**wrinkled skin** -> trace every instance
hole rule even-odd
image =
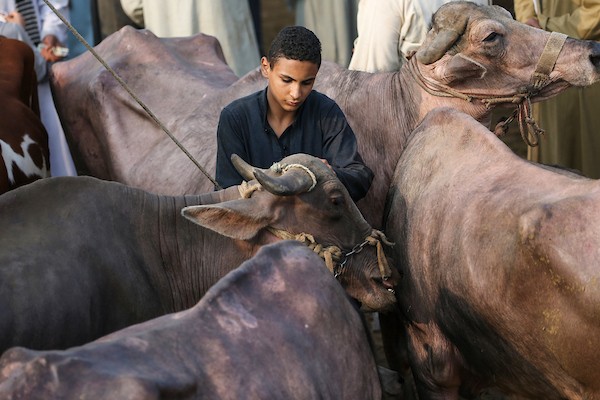
[[[439,109],[431,112],[417,128],[396,168],[389,197],[386,232],[396,243],[394,254],[401,266],[403,277],[398,292],[399,307],[407,322],[409,356],[421,399],[458,399],[459,391],[467,398],[484,388],[495,387],[505,393],[533,399],[600,399],[600,361],[596,355],[600,344],[600,249],[600,182],[528,162],[516,156],[498,139],[470,116],[448,109]]]
[[[212,189],[212,184],[89,53],[75,59],[53,65],[51,80],[59,112],[79,166],[95,176],[118,181],[154,192],[168,194],[200,193]],[[210,174],[214,176],[216,145],[216,129],[220,110],[234,99],[266,87],[266,82],[257,70],[238,80],[223,62],[218,45],[213,38],[202,35],[181,39],[158,39],[149,32],[124,28],[97,45],[97,50]],[[336,100],[346,115],[356,134],[360,151],[366,163],[376,173],[373,185],[366,198],[358,203],[360,210],[374,228],[381,227],[384,202],[394,168],[413,129],[429,110],[442,105],[464,111],[488,126],[492,109],[479,100],[468,102],[460,98],[437,97],[428,93],[418,85],[406,66],[400,72],[373,74],[347,70],[332,63],[324,62],[317,77],[315,88]],[[442,30],[440,26],[461,16],[468,16],[464,30],[438,60],[424,65],[416,56],[413,61],[425,77],[462,92],[487,96],[510,96],[528,85],[550,33],[514,21],[507,11],[496,6],[480,6],[467,2],[452,2],[441,8],[423,46],[428,50]],[[590,84],[599,78],[600,43],[568,39],[561,51],[547,87],[531,100],[538,101],[554,95],[571,85],[581,86]]]
[[[314,173],[317,183],[313,190],[278,196],[266,190],[255,191],[250,198],[241,199],[237,186],[199,196],[161,196],[113,182],[87,177],[47,178],[0,196],[0,283],[0,301],[3,311],[0,315],[0,352],[17,345],[38,349],[65,348],[82,344],[127,326],[193,306],[207,290],[223,276],[249,258],[263,245],[280,240],[265,228],[272,227],[295,234],[304,232],[314,235],[316,242],[325,246],[335,245],[347,252],[371,233],[371,229],[334,173],[317,158],[301,154],[285,157],[284,162],[304,165]],[[367,245],[362,252],[350,257],[339,278],[341,285],[366,308],[378,310],[390,308],[396,301],[390,289],[399,282],[396,273],[384,282],[378,266],[375,247]],[[301,168],[293,168],[279,178],[291,181],[301,181],[309,175]],[[276,172],[266,172],[267,176],[278,177]]]
[[[286,241],[263,247],[255,256],[224,277],[191,309],[160,317],[122,330],[83,346],[61,351],[34,351],[16,347],[4,353],[0,361],[0,398],[55,399],[118,399],[143,400],[169,398],[186,399],[367,399],[380,400],[381,394],[375,363],[360,317],[320,258],[299,242]]]

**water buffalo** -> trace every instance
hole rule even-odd
[[[497,6],[479,6],[474,3],[455,1],[441,7],[434,16],[432,28],[421,48],[399,72],[373,74],[348,70],[332,63],[323,62],[314,88],[336,100],[346,115],[357,136],[360,151],[366,163],[376,174],[370,193],[357,204],[366,218],[376,229],[381,226],[385,198],[394,168],[412,130],[428,111],[438,106],[448,106],[463,111],[489,126],[492,109],[498,105],[520,105],[521,117],[527,117],[529,101],[538,101],[553,96],[571,85],[587,86],[600,78],[600,43],[566,39],[556,59],[546,52],[543,59],[555,62],[535,71],[551,34],[515,21],[507,11]],[[52,68],[52,82],[58,109],[76,155],[91,174],[155,192],[167,194],[198,193],[211,189],[212,184],[119,85],[115,79],[88,53],[73,60],[56,64]],[[96,46],[96,50],[205,168],[214,176],[216,145],[216,127],[221,109],[232,100],[263,88],[267,83],[256,70],[238,80],[219,55],[215,39],[202,35],[190,38],[160,39],[149,32],[124,28]]]
[[[3,311],[0,315],[0,352],[15,345],[39,349],[64,348],[82,344],[129,325],[193,306],[217,280],[252,256],[262,245],[294,235],[323,256],[349,295],[359,300],[366,309],[386,309],[394,304],[393,286],[397,283],[397,275],[383,261],[383,236],[369,226],[332,170],[315,157],[299,154],[284,158],[283,170],[256,170],[239,161],[239,172],[247,178],[254,174],[259,182],[196,196],[171,197],[153,194],[118,183],[87,177],[48,178],[0,195],[0,303]],[[185,216],[197,224],[180,217],[182,208]]]
[[[88,344],[63,351],[33,351],[22,348],[13,348],[5,352],[0,360],[0,398],[52,399],[159,399],[166,398],[189,399],[381,399],[381,392],[374,360],[360,317],[340,286],[327,270],[323,261],[299,242],[284,241],[265,246],[252,258],[217,282],[195,306],[187,310],[163,316],[119,331]]]
[[[516,156],[498,139],[470,116],[451,109],[439,109],[431,112],[416,129],[396,168],[389,197],[386,232],[396,243],[394,254],[402,268],[403,278],[397,292],[400,310],[406,319],[409,357],[421,399],[458,399],[459,391],[468,398],[483,388],[492,387],[520,398],[545,399],[600,399],[600,361],[596,355],[600,344],[600,254],[600,182],[528,162]]]
[[[0,45],[2,49],[0,56],[0,119],[1,123],[0,128],[0,194],[38,179],[50,176],[48,134],[41,121],[37,91],[37,82],[34,64],[34,54],[31,48],[23,42],[18,40],[0,36]]]

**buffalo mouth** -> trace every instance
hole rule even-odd
[[[349,295],[357,302],[358,308],[364,312],[385,312],[394,309],[397,305],[395,280],[391,278],[385,280],[380,275],[376,276],[372,276],[371,278],[370,288],[361,288],[358,293],[354,290],[350,290]]]
[[[559,80],[552,83],[540,90],[540,92],[531,97],[532,102],[537,102],[546,100],[557,95],[570,87],[574,86],[573,85],[563,80]]]
[[[378,286],[382,286],[385,290],[393,294],[395,294],[395,290],[397,283],[396,283],[390,278],[384,278],[380,276],[378,276],[372,278]]]

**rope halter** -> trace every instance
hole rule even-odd
[[[539,127],[531,115],[531,97],[536,95],[551,82],[550,74],[554,68],[560,52],[568,36],[557,32],[552,32],[546,44],[530,80],[529,84],[520,91],[511,95],[491,96],[475,94],[467,94],[453,89],[445,85],[423,76],[417,65],[416,57],[411,57],[407,67],[412,76],[422,89],[432,95],[439,97],[455,97],[471,102],[475,99],[480,100],[488,109],[493,105],[504,103],[516,104],[517,108],[508,119],[497,124],[493,132],[499,137],[507,132],[508,126],[517,116],[521,135],[527,145],[534,147],[539,144],[539,136],[545,132]]]
[[[248,182],[246,181],[242,181],[238,188],[241,198],[246,199],[250,198],[255,191],[263,190],[262,185],[259,183],[255,181]]]
[[[340,248],[336,246],[324,246],[316,242],[313,235],[305,233],[294,234],[287,231],[271,227],[266,228],[277,237],[283,240],[296,240],[306,245],[323,259],[328,269],[333,273],[335,278],[339,277],[345,266],[349,257],[360,252],[367,245],[375,246],[377,250],[377,257],[379,270],[383,280],[388,280],[392,274],[383,250],[382,243],[390,247],[395,244],[389,241],[383,232],[373,229],[363,242],[354,246],[350,251],[344,254]]]

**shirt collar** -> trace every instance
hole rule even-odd
[[[265,132],[268,125],[267,116],[268,104],[267,99],[267,95],[268,85],[262,92],[262,93],[259,97],[259,104],[260,112],[262,113],[263,117],[263,127],[265,128]]]

